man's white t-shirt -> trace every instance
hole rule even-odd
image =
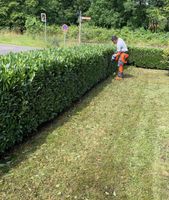
[[[117,46],[117,52],[127,52],[128,50],[127,46],[123,39],[119,38],[118,37]]]

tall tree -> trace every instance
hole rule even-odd
[[[40,18],[40,13],[44,11],[47,15],[49,25],[50,24],[63,24],[61,23],[75,24],[77,23],[78,11],[80,10],[84,13],[90,14],[92,17],[92,21],[94,25],[105,27],[109,28],[112,27],[120,28],[124,26],[130,26],[135,28],[142,27],[147,27],[156,21],[158,25],[161,30],[169,30],[169,0],[71,0],[73,1],[67,0],[0,0],[0,27],[18,28],[22,30],[24,28],[26,20],[32,18],[36,20],[36,18]]]

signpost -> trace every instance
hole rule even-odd
[[[80,10],[79,21],[79,46],[81,43],[81,36],[82,22],[82,12]]]
[[[91,20],[91,17],[82,17],[82,20]]]
[[[82,21],[85,20],[91,20],[91,17],[88,17],[82,16],[82,12],[80,10],[79,19],[79,46],[81,44],[81,40],[82,26]]]
[[[62,26],[62,30],[64,34],[64,48],[66,45],[66,39],[67,33],[69,28],[68,25],[64,24]]]
[[[41,21],[45,23],[45,43],[47,40],[47,18],[46,13],[41,13]]]

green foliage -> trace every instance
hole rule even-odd
[[[164,50],[164,54],[163,57],[164,61],[163,62],[168,64],[169,66],[169,48],[168,48]]]
[[[156,33],[152,33],[151,31],[147,31],[143,28],[141,28],[134,30],[128,27],[124,27],[121,29],[115,29],[113,28],[109,29],[100,27],[92,26],[87,23],[83,23],[82,26],[82,41],[85,43],[89,42],[100,43],[100,42],[105,43],[111,43],[111,39],[112,35],[116,35],[121,38],[122,38],[126,41],[128,45],[140,46],[161,47],[167,47],[169,44],[168,37],[169,39],[169,32],[163,32],[165,33],[160,32]],[[68,33],[69,38],[72,39],[72,38],[77,39],[78,35],[78,27],[76,26],[70,26]]]
[[[125,26],[136,28],[143,27],[147,29],[153,26],[154,22],[156,22],[158,26],[158,31],[165,30],[169,30],[169,0],[159,0],[161,1],[153,0],[117,0],[73,0],[75,1],[65,0],[62,1],[58,0],[42,0],[44,1],[36,0],[0,0],[0,18],[1,16],[0,26],[7,27],[11,29],[17,29],[21,30],[25,28],[25,23],[28,17],[29,16],[41,19],[40,18],[40,13],[44,11],[47,15],[48,24],[53,25],[57,24],[60,25],[64,23],[71,24],[77,24],[80,9],[84,15],[90,15],[92,18],[91,23],[94,25],[109,28],[113,27],[116,28],[121,28]]]
[[[1,153],[12,146],[16,143],[22,141],[25,136],[27,136],[41,124],[55,117],[66,108],[71,105],[72,102],[78,99],[93,86],[103,79],[104,79],[110,74],[113,69],[110,61],[112,51],[112,47],[100,46],[83,46],[81,47],[76,47],[69,49],[56,49],[42,50],[35,52],[12,54],[0,58],[0,102],[1,100],[0,109],[0,151]]]
[[[155,7],[156,8],[151,8],[147,10],[149,20],[150,24],[154,23],[158,25],[158,29],[156,30],[160,29],[158,30],[165,31],[163,30],[167,27],[168,19],[167,21],[167,17],[164,12],[164,11],[160,9]]]
[[[169,69],[169,65],[168,65],[167,61],[169,57],[168,56],[164,57],[165,51],[164,53],[164,49],[148,48],[142,48],[134,47],[130,47],[129,50],[130,58],[130,62],[139,67],[149,68],[156,69]]]
[[[64,49],[53,49],[34,51],[28,53],[12,54],[5,56],[1,56],[0,61],[0,102],[1,100],[0,109],[0,153],[1,153],[15,144],[21,141],[40,125],[44,122],[51,120],[66,108],[70,106],[72,102],[78,99],[100,81],[104,79],[115,70],[117,65],[111,65],[111,55],[113,50],[112,46],[92,45],[83,46]],[[142,67],[158,69],[169,69],[168,62],[168,51],[165,55],[163,49],[129,47],[130,62],[139,67]]]
[[[99,26],[110,28],[111,27],[120,28],[126,26],[137,28],[142,27],[148,29],[150,24],[152,23],[152,19],[156,21],[160,30],[164,30],[165,27],[167,27],[168,16],[166,11],[166,7],[169,6],[169,4],[168,0],[161,0],[161,1],[157,3],[157,1],[149,1],[143,0],[145,1],[139,0],[141,1],[135,0],[121,0],[117,1],[111,0],[93,0],[88,12],[92,17],[93,24]]]
[[[26,20],[25,27],[27,31],[27,33],[34,35],[37,34],[42,33],[40,32],[44,31],[44,28],[42,23],[34,17],[30,16],[28,16]]]

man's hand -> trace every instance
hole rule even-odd
[[[117,56],[117,54],[113,54],[112,57],[112,61],[115,61]]]

